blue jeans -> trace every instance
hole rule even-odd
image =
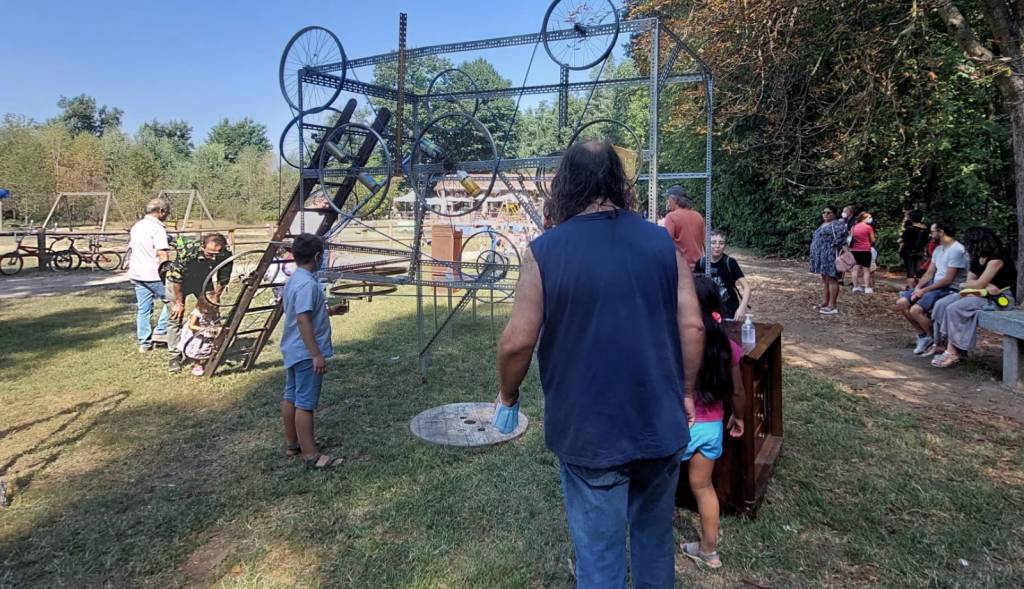
[[[592,469],[561,462],[561,478],[569,526],[575,548],[577,587],[581,589],[600,588],[625,588],[627,581],[626,547],[627,529],[630,542],[630,566],[634,588],[673,588],[674,584],[674,535],[673,531],[674,501],[680,466],[678,452],[670,456],[652,460],[640,460],[605,469]]]
[[[166,293],[164,284],[160,281],[143,282],[137,281],[131,281],[135,288],[137,304],[137,337],[140,345],[152,345],[152,337],[154,332],[151,322],[151,318],[154,307],[154,299],[158,298],[165,303],[158,319],[156,333],[166,333],[168,324],[168,307],[166,303]]]

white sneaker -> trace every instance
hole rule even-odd
[[[864,288],[863,287],[855,286],[854,288],[853,286],[852,292],[857,293],[861,293],[865,292]]]
[[[823,315],[838,315],[839,313],[838,309],[834,308],[830,308],[826,307],[819,310],[819,313]]]
[[[866,294],[872,294],[874,293],[874,289],[870,287],[867,287],[863,289],[863,292]]]
[[[920,355],[924,353],[935,342],[931,336],[919,336],[917,339],[917,344],[913,351],[914,355]]]

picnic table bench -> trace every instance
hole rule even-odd
[[[1020,391],[1020,368],[1021,364],[1020,343],[1024,338],[1024,310],[1007,310],[1005,311],[983,311],[979,313],[979,327],[1003,336],[1003,357],[1002,382],[1004,386],[1016,391]]]

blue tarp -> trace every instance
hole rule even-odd
[[[10,196],[10,192],[9,190],[0,188],[0,199],[9,198]]]

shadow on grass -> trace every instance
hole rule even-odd
[[[10,343],[4,353],[5,360],[0,370],[29,366],[63,350],[86,350],[92,345],[101,340],[123,331],[123,325],[108,322],[110,310],[98,307],[59,309],[43,314],[3,320],[3,339]],[[39,309],[53,309],[52,300],[40,299]]]
[[[189,390],[170,389],[164,398],[141,404],[138,399],[109,413],[88,436],[84,453],[103,448],[106,460],[80,468],[66,468],[34,486],[30,498],[19,492],[8,514],[18,518],[0,538],[0,577],[18,586],[214,584],[239,564],[242,577],[263,577],[283,586],[299,583],[360,586],[440,585],[477,586],[567,585],[571,578],[564,564],[569,552],[554,458],[543,449],[539,396],[524,405],[536,424],[522,441],[497,448],[463,451],[429,445],[414,438],[408,430],[409,419],[423,409],[454,401],[491,400],[495,388],[490,331],[468,317],[454,326],[461,340],[442,345],[433,359],[430,384],[420,385],[415,374],[415,316],[388,317],[373,326],[372,338],[344,338],[345,323],[335,323],[335,331],[345,343],[337,345],[317,418],[317,436],[334,441],[327,450],[345,456],[347,463],[339,472],[306,472],[297,459],[284,457],[278,413],[283,374],[279,366],[211,381],[171,379]],[[18,510],[22,501],[32,501],[37,507]],[[32,426],[25,422],[8,429],[22,431]]]
[[[409,419],[422,410],[446,403],[494,398],[493,342],[496,332],[486,316],[461,320],[431,358],[428,384],[420,385],[415,372],[416,322],[407,307],[388,302],[362,319],[347,316],[334,323],[337,344],[317,418],[317,431],[347,463],[336,473],[304,471],[297,459],[284,457],[278,414],[283,372],[279,366],[207,381],[155,375],[151,386],[165,393],[141,403],[141,392],[100,421],[71,456],[61,458],[6,512],[0,526],[0,583],[29,586],[315,585],[365,587],[561,587],[573,584],[567,564],[571,549],[564,521],[556,460],[543,446],[542,398],[533,373],[524,388],[523,407],[533,427],[518,441],[488,449],[458,450],[423,444],[408,432]],[[727,568],[713,574],[682,568],[685,586],[737,586],[750,579],[765,587],[878,586],[911,587],[1012,586],[1021,573],[1024,439],[1013,427],[963,421],[954,413],[936,419],[882,408],[802,369],[785,369],[786,450],[757,520],[725,519],[722,549]],[[92,463],[62,466],[82,454],[103,456]]]
[[[9,490],[8,500],[17,500],[17,496],[26,492],[34,479],[92,431],[114,411],[131,394],[127,391],[120,391],[101,398],[77,404],[46,417],[30,420],[0,431],[0,440],[8,447],[12,447],[18,433],[53,422],[58,422],[57,427],[31,444],[18,449],[0,465],[0,478],[4,479]],[[26,464],[18,468],[15,477],[7,476],[16,464],[22,462]]]

